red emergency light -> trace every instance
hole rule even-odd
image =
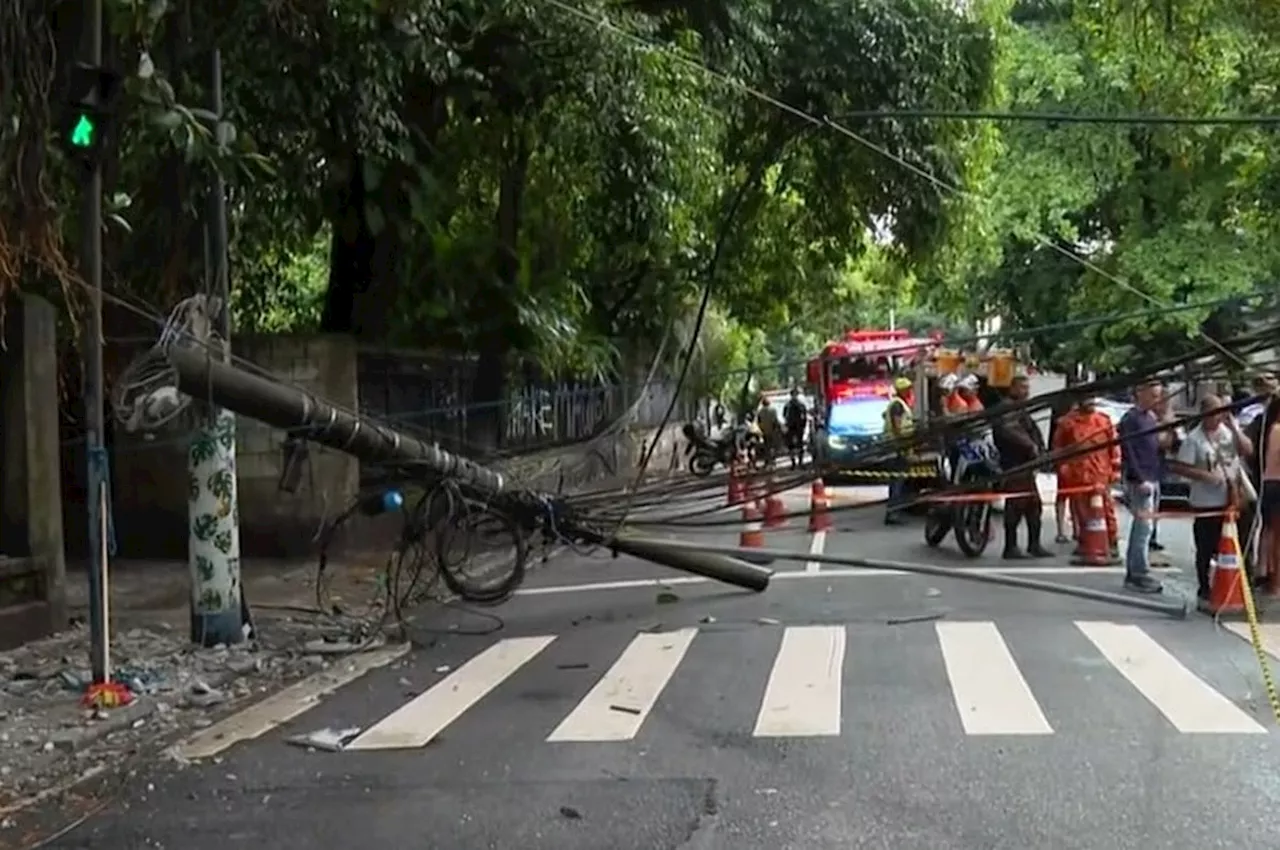
[[[906,340],[911,335],[907,329],[897,329],[895,330],[851,330],[846,333],[845,339],[852,342],[870,342]]]
[[[830,390],[830,401],[835,402],[853,399],[889,398],[893,392],[890,383],[874,381],[845,381],[832,384]]]

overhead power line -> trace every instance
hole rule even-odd
[[[1198,115],[1065,113],[911,109],[856,111],[841,115],[837,120],[845,121],[896,120],[943,120],[1017,122],[1039,122],[1049,124],[1098,124],[1152,126],[1168,125],[1181,126],[1280,126],[1280,115]]]

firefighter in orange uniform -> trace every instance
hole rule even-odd
[[[1097,409],[1097,399],[1089,399],[1082,402],[1078,408],[1063,416],[1054,437],[1053,452],[1079,451],[1089,446],[1099,446],[1091,451],[1083,451],[1060,464],[1059,487],[1077,490],[1071,497],[1071,510],[1078,524],[1087,514],[1087,505],[1094,489],[1102,488],[1105,519],[1112,554],[1118,553],[1118,527],[1114,503],[1110,491],[1110,485],[1119,479],[1121,461],[1115,426],[1110,417]]]

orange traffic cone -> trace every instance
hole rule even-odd
[[[727,506],[734,506],[745,502],[747,496],[745,487],[741,476],[742,468],[736,459],[730,462],[727,487]]]
[[[744,548],[762,548],[764,544],[764,537],[760,520],[761,515],[753,502],[748,501],[743,504],[742,511],[742,518],[743,526],[740,534],[739,547]]]
[[[1242,613],[1245,609],[1243,590],[1244,573],[1241,567],[1241,555],[1235,513],[1230,511],[1224,521],[1219,541],[1216,562],[1211,574],[1210,595],[1204,610],[1213,615]]]
[[[1079,535],[1079,544],[1076,555],[1072,560],[1072,564],[1090,566],[1109,566],[1116,562],[1111,557],[1109,538],[1105,518],[1104,491],[1099,487],[1085,500],[1081,500],[1084,509],[1085,516],[1076,518]]]
[[[779,528],[786,526],[786,509],[780,493],[776,489],[777,483],[772,473],[768,473],[765,483],[764,510],[764,527],[769,528]]]
[[[811,502],[808,529],[810,532],[827,531],[833,526],[828,510],[830,504],[821,478],[813,480],[811,491]]]

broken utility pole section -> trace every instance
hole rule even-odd
[[[177,391],[193,398],[257,420],[301,438],[350,454],[363,462],[400,467],[421,474],[423,478],[450,479],[481,499],[506,496],[533,507],[529,517],[551,517],[553,498],[537,493],[524,494],[511,486],[500,473],[328,403],[304,391],[274,379],[252,373],[223,362],[210,351],[197,346],[178,344],[167,347],[165,354],[177,377]],[[549,524],[556,537],[569,536],[604,545],[635,557],[758,592],[767,589],[772,572],[739,559],[737,553],[727,554],[689,552],[672,548],[666,541],[607,536],[577,525],[569,515],[554,518]]]

